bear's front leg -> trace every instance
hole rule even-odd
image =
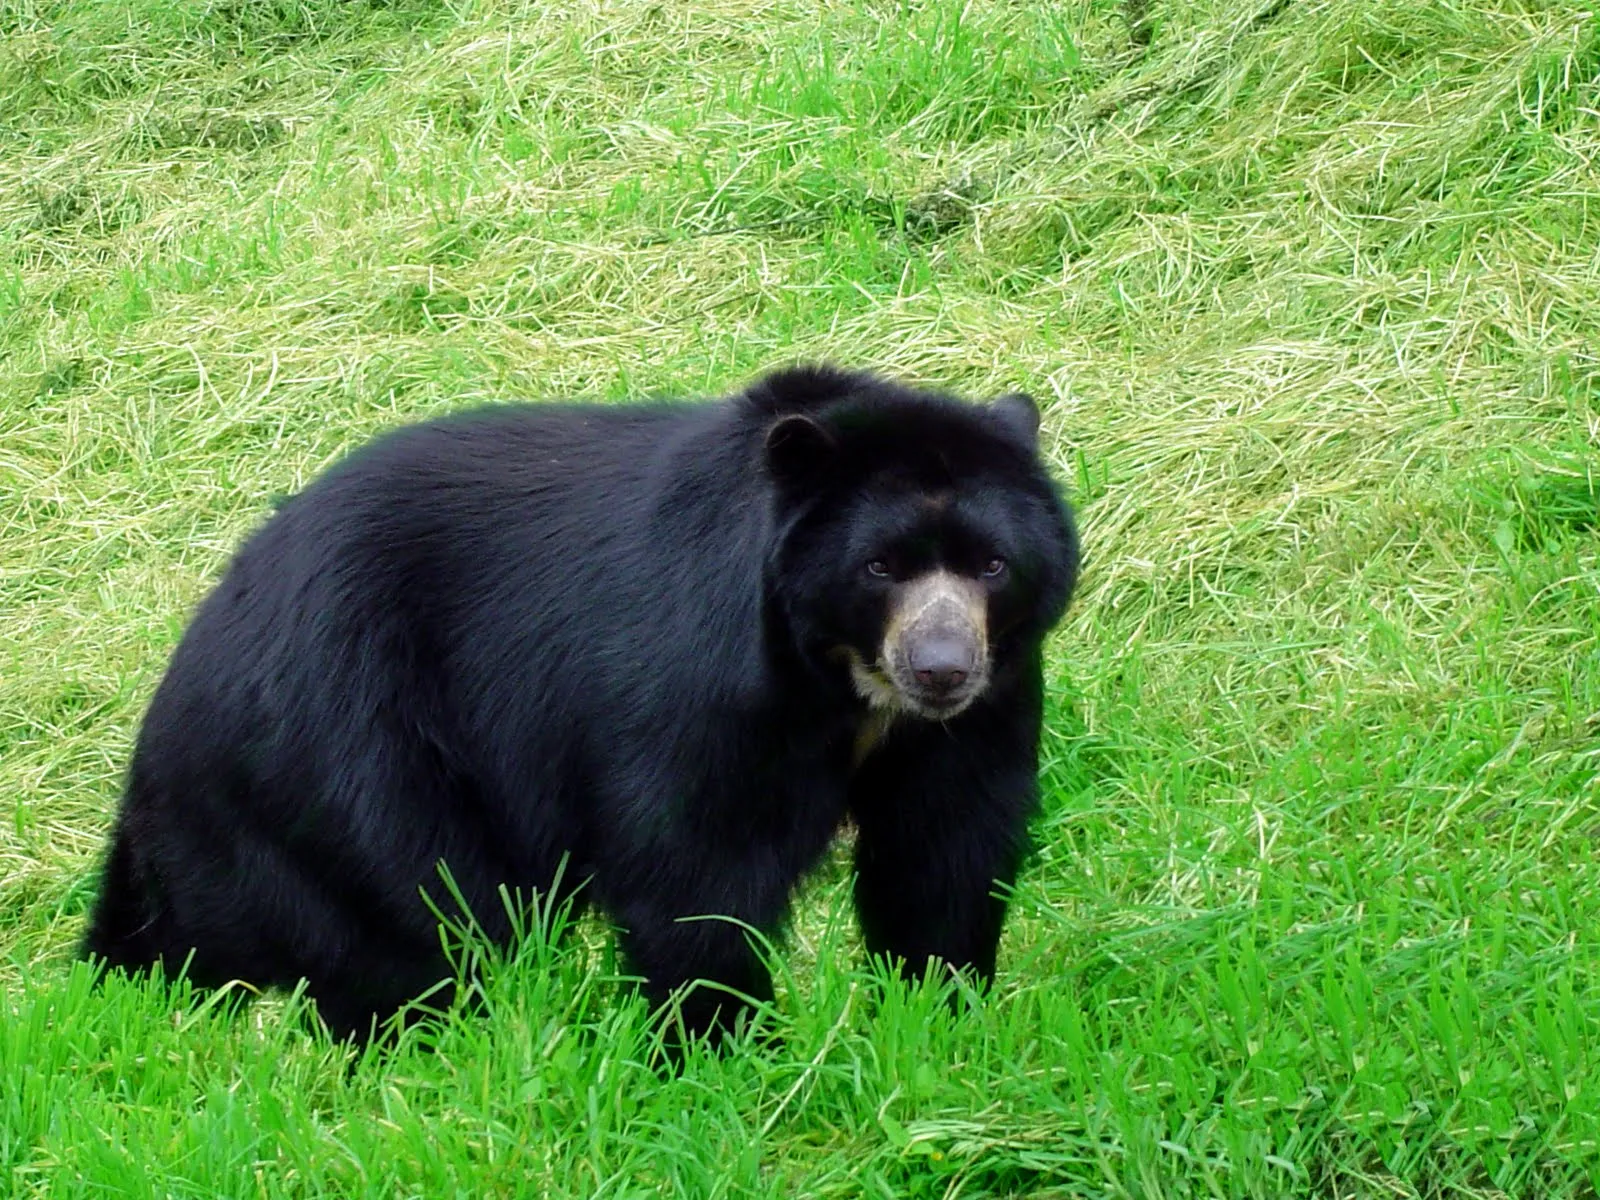
[[[896,725],[862,765],[851,785],[851,808],[857,824],[855,903],[868,952],[889,959],[908,978],[921,978],[933,962],[970,973],[986,984],[992,976],[1007,903],[1003,895],[1014,879],[1028,848],[1028,822],[1037,805],[1037,705],[982,702],[947,724],[906,720]]]

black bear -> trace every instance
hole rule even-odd
[[[1041,642],[1066,609],[1079,562],[1072,517],[1037,455],[1037,407],[1021,394],[978,405],[837,368],[798,367],[775,373],[722,403],[494,406],[404,428],[373,441],[286,502],[246,543],[196,614],[153,698],[138,738],[84,951],[115,967],[188,966],[195,984],[307,985],[326,1024],[339,1035],[361,1035],[449,973],[438,932],[442,861],[479,926],[499,940],[513,936],[498,889],[549,896],[560,878],[617,924],[626,958],[657,1001],[677,991],[688,1031],[719,1034],[747,998],[769,999],[772,982],[740,922],[769,933],[781,925],[792,890],[848,817],[857,827],[855,900],[868,949],[919,975],[932,961],[991,977],[1010,883],[1026,850],[1042,709]]]

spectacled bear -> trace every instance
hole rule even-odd
[[[243,546],[179,643],[141,726],[83,950],[114,968],[188,967],[196,985],[307,986],[331,1031],[358,1037],[449,974],[438,932],[442,862],[476,921],[493,939],[513,936],[498,889],[596,904],[616,924],[626,958],[657,1002],[678,991],[686,1029],[719,1035],[747,998],[770,999],[772,981],[740,924],[775,933],[795,887],[847,818],[857,827],[854,897],[867,949],[918,975],[933,961],[991,978],[1006,904],[1036,804],[1042,641],[1069,603],[1080,555],[1070,512],[1037,455],[1038,409],[1021,394],[979,405],[830,366],[780,370],[724,402],[497,406],[405,427],[368,444],[287,501]]]

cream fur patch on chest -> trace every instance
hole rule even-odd
[[[894,712],[878,708],[870,708],[858,727],[853,745],[851,767],[853,771],[858,769],[887,734],[895,718]]]

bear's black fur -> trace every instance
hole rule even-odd
[[[697,979],[766,999],[771,979],[737,923],[683,918],[719,913],[767,932],[780,926],[792,890],[848,816],[858,828],[856,899],[868,948],[919,974],[931,960],[991,976],[1005,907],[1035,804],[1043,636],[1065,611],[1078,563],[1070,515],[1036,456],[1036,409],[1020,395],[979,406],[826,367],[778,372],[724,403],[501,407],[453,415],[383,436],[291,498],[243,547],[179,644],[139,734],[85,949],[114,967],[189,966],[196,984],[291,985],[303,978],[331,1030],[358,1035],[448,974],[437,926],[441,860],[490,937],[511,936],[498,888],[548,894],[559,872],[618,924],[626,956],[657,1000]],[[690,989],[681,1009],[690,1030],[718,1032],[739,1004],[715,987]]]

